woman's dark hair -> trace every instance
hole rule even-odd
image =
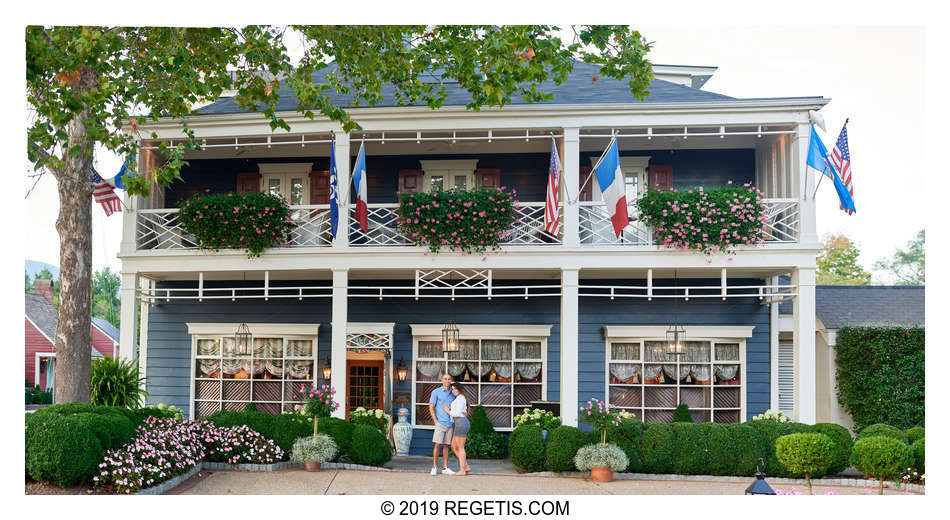
[[[464,395],[463,389],[461,384],[457,382],[453,382],[450,384],[450,388],[457,389],[460,395]],[[469,403],[466,396],[466,415],[468,418],[471,414],[471,403]]]

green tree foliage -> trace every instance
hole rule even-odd
[[[827,474],[832,475],[836,475],[848,467],[853,441],[850,432],[843,426],[832,423],[817,423],[812,428],[814,432],[823,434],[828,436],[835,444],[836,449],[834,458],[831,465],[827,468]]]
[[[572,471],[576,469],[574,459],[578,450],[586,444],[586,436],[579,428],[563,425],[550,432],[545,449],[545,468],[550,471],[560,472],[565,471]]]
[[[509,437],[509,449],[512,463],[517,467],[528,472],[535,472],[543,470],[545,465],[545,449],[544,438],[540,427],[533,424],[525,424],[515,428]]]
[[[33,290],[33,284],[28,273],[25,272],[25,292],[32,292]]]
[[[687,404],[681,402],[674,411],[673,423],[682,422],[693,423],[693,420]]]
[[[113,325],[118,328],[120,324],[120,297],[121,280],[119,274],[113,271],[107,266],[93,273],[92,286],[92,316],[102,318],[108,321]]]
[[[44,267],[43,269],[34,275],[33,281],[29,283],[30,292],[34,290],[34,286],[33,282],[38,279],[53,280],[53,303],[54,307],[58,307],[58,303],[60,290],[60,283],[59,279],[55,278],[48,268]]]
[[[871,281],[871,275],[858,264],[858,259],[860,252],[856,244],[843,234],[829,234],[824,237],[824,244],[822,250],[817,259],[816,283],[820,285],[869,285]]]
[[[890,259],[880,259],[874,265],[874,269],[887,272],[894,277],[897,285],[925,285],[925,230],[921,229],[914,238],[908,242],[906,250],[897,249]]]
[[[107,357],[92,362],[90,381],[90,402],[94,405],[112,406],[130,408],[141,408],[149,395],[146,389],[146,377],[139,377],[139,367],[137,363],[120,358]]]
[[[331,26],[156,27],[32,26],[25,28],[27,103],[33,117],[27,130],[27,152],[33,166],[56,177],[60,202],[57,230],[60,236],[61,276],[68,290],[61,305],[57,344],[57,402],[88,401],[89,336],[92,244],[90,200],[92,195],[93,153],[96,146],[128,158],[145,143],[156,146],[164,160],[147,174],[123,178],[129,194],[144,195],[179,178],[187,150],[201,148],[185,119],[199,102],[220,97],[227,89],[236,91],[235,99],[243,109],[255,111],[268,121],[272,130],[292,130],[277,108],[281,89],[293,89],[297,99],[296,112],[309,119],[320,115],[340,123],[345,132],[361,129],[350,113],[333,102],[333,92],[351,96],[353,105],[375,105],[381,101],[383,84],[390,83],[396,105],[419,103],[438,109],[448,97],[443,81],[431,82],[432,71],[440,71],[443,80],[452,81],[471,96],[466,108],[499,107],[516,102],[538,102],[553,98],[541,88],[545,82],[564,83],[577,60],[599,66],[599,75],[626,81],[632,98],[643,99],[654,73],[646,57],[651,45],[636,31],[627,26],[577,26],[575,42],[562,41],[559,27],[543,25],[422,26]],[[187,139],[170,144],[138,126],[161,119],[179,123]],[[284,42],[286,35],[302,43],[300,59],[292,59]]]
[[[858,470],[870,476],[880,480],[879,489],[879,494],[883,494],[884,484],[885,479],[897,479],[905,469],[914,464],[914,458],[912,448],[905,443],[891,437],[879,436],[874,436],[857,440],[852,448],[851,462]]]
[[[882,423],[903,429],[924,424],[925,398],[925,332],[923,327],[864,326],[858,327],[846,326],[839,330],[835,344],[836,358],[836,377],[838,388],[838,401],[851,416],[857,431],[876,423]]]
[[[796,433],[779,437],[776,442],[776,455],[780,462],[788,468],[791,472],[804,474],[810,495],[812,492],[811,477],[820,477],[824,475],[828,468],[834,461],[836,449],[835,444],[830,437],[821,433]]]

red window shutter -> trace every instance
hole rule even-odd
[[[236,177],[236,192],[240,194],[260,191],[260,174],[256,172],[248,172],[244,173],[238,173]]]
[[[500,187],[500,169],[496,168],[476,168],[476,185],[483,186]]]
[[[310,181],[310,204],[316,205],[319,204],[330,204],[330,170],[322,170],[320,171],[311,171],[309,175]]]
[[[673,189],[673,169],[672,165],[652,165],[648,167],[648,183],[650,188],[665,190],[669,190]]]
[[[412,169],[410,170],[400,170],[398,173],[398,190],[401,192],[412,192],[421,191],[422,178],[423,170]]]
[[[592,167],[588,166],[581,166],[579,170],[579,187],[580,189],[578,199],[580,201],[591,201],[592,199],[594,180],[591,175]]]

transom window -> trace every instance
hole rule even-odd
[[[534,401],[542,400],[544,393],[544,353],[546,349],[546,340],[537,338],[502,338],[482,339],[469,338],[460,340],[459,352],[443,353],[441,340],[418,340],[415,344],[413,379],[415,411],[415,425],[428,426],[434,425],[428,406],[431,393],[440,386],[441,375],[445,373],[452,375],[455,381],[461,383],[469,404],[484,406],[489,419],[497,429],[511,429],[513,416],[520,413]]]
[[[236,352],[233,333],[229,335],[205,335],[195,336],[194,378],[194,419],[200,419],[220,410],[243,410],[248,403],[253,403],[258,410],[273,414],[289,411],[297,404],[301,389],[308,390],[313,386],[316,338],[312,336],[286,336],[274,335],[253,337],[251,353],[244,355]]]
[[[733,340],[700,340],[684,342],[684,354],[677,356],[668,352],[666,340],[635,339],[631,340],[612,340],[607,342],[607,392],[609,404],[635,413],[637,418],[645,422],[671,422],[675,408],[682,403],[688,404],[694,422],[708,422],[731,423],[740,422],[743,408],[742,395],[742,344]]]

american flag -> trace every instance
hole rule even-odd
[[[839,174],[842,181],[853,199],[854,193],[852,182],[852,174],[850,166],[850,153],[848,143],[847,129],[846,126],[848,121],[846,120],[839,135],[838,139],[832,151],[828,154],[828,158],[831,162]],[[843,204],[841,207],[848,215],[855,213],[851,210],[844,210]]]
[[[114,187],[110,184],[101,178],[98,172],[94,172],[93,182],[94,186],[93,197],[95,201],[101,204],[106,215],[109,216],[114,212],[121,212],[121,201],[114,191]]]
[[[545,205],[544,228],[546,232],[554,236],[560,236],[559,215],[559,185],[561,170],[558,153],[555,140],[552,136],[552,147],[549,170],[549,175]]]

